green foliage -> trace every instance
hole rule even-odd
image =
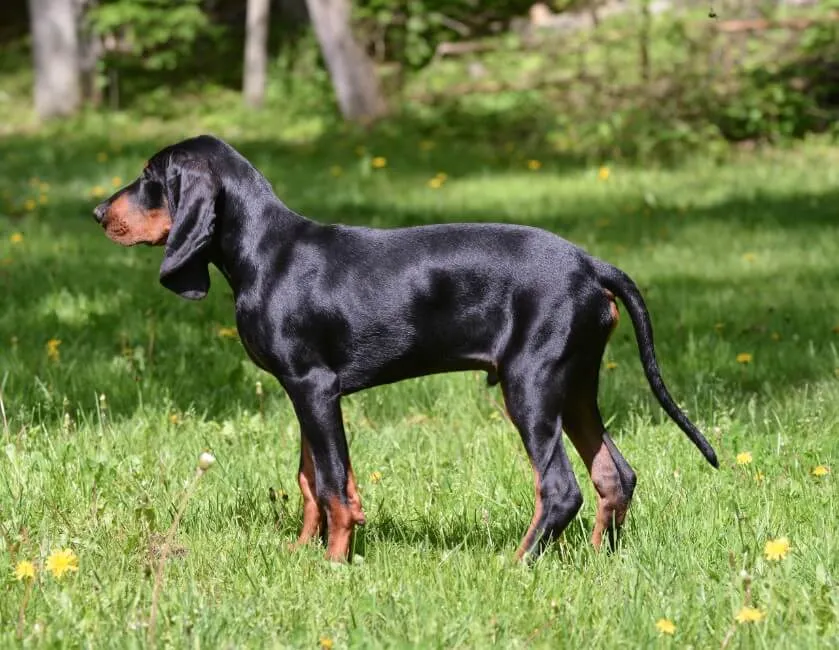
[[[802,44],[807,53],[819,53],[826,50],[835,54],[839,48],[839,22],[829,18],[835,18],[839,8],[839,0],[822,0],[818,5],[819,11],[815,17],[823,19],[810,26],[806,31]]]
[[[604,20],[597,29],[551,35],[549,29],[528,40],[510,22],[525,17],[533,0],[498,0],[476,3],[472,0],[364,0],[353,5],[360,35],[382,65],[385,87],[393,91],[390,104],[401,115],[423,115],[426,121],[458,133],[483,132],[488,142],[510,138],[545,143],[590,160],[676,161],[701,151],[718,158],[726,153],[726,142],[790,140],[814,132],[837,130],[839,111],[839,22],[828,20],[815,21],[792,47],[787,42],[796,34],[775,30],[737,37],[716,35],[703,9],[684,16],[664,14],[653,17],[646,44],[650,62],[650,79],[644,80],[638,60],[642,30],[638,10]],[[101,82],[108,86],[107,103],[143,116],[171,119],[183,114],[213,115],[221,123],[251,119],[269,122],[271,115],[310,115],[309,125],[335,119],[330,81],[311,32],[290,36],[276,21],[272,27],[272,59],[267,90],[269,111],[258,118],[240,110],[242,25],[226,23],[234,0],[103,0],[88,15],[93,30],[109,37]],[[0,80],[16,123],[28,120],[26,103],[31,102],[31,58],[7,48],[0,55],[4,77]],[[484,50],[462,56],[432,57],[441,41],[480,40]],[[839,8],[839,0],[829,0],[806,15],[822,19]],[[551,3],[555,11],[589,2]],[[481,84],[512,88],[508,90],[482,89]],[[761,10],[771,16],[768,3]]]
[[[837,0],[822,3],[818,11],[812,15],[813,22],[800,36],[792,55],[780,49],[778,59],[759,60],[748,63],[740,72],[732,87],[712,94],[713,101],[708,103],[708,116],[720,129],[721,133],[730,140],[782,140],[801,137],[807,134],[831,129],[839,117],[839,55],[837,22],[830,17],[839,7]],[[768,39],[766,35],[759,34],[757,38]]]
[[[735,141],[761,139],[766,140],[780,140],[802,136],[819,128],[816,113],[816,101],[805,92],[790,85],[788,80],[781,74],[764,69],[756,69],[744,80],[738,92],[732,96],[717,96],[718,103],[710,116],[729,140]]]
[[[211,30],[210,20],[202,8],[204,0],[104,0],[89,11],[90,24],[95,33],[114,36],[119,44],[118,51],[124,55],[129,55],[140,61],[142,66],[151,69],[174,69],[189,52],[193,44],[200,36],[208,34]]]
[[[367,31],[368,40],[381,40],[386,46],[385,58],[402,62],[413,68],[420,68],[429,61],[439,43],[443,41],[477,37],[506,28],[510,20],[526,13],[532,2],[528,0],[494,0],[479,3],[469,0],[366,0],[354,4],[354,16],[363,23],[373,24]]]

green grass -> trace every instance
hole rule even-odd
[[[8,422],[0,464],[0,590],[0,646],[12,648],[24,585],[13,579],[13,564],[24,557],[41,563],[52,550],[71,547],[79,557],[79,572],[59,582],[41,570],[26,611],[23,646],[140,648],[146,644],[156,550],[202,449],[212,449],[219,462],[198,484],[175,539],[180,551],[168,561],[158,620],[158,645],[170,647],[317,647],[323,637],[337,647],[637,647],[828,648],[839,643],[839,562],[836,476],[839,454],[839,290],[838,154],[821,142],[745,156],[720,165],[700,160],[672,170],[611,165],[608,181],[598,181],[598,167],[502,136],[464,140],[385,127],[365,136],[346,131],[295,144],[254,126],[225,127],[206,120],[159,125],[88,117],[67,127],[4,137],[0,195],[0,383]],[[321,220],[384,226],[463,220],[511,221],[547,227],[622,267],[644,287],[657,335],[657,347],[668,386],[716,446],[723,467],[714,472],[654,403],[641,371],[629,322],[625,318],[607,350],[600,400],[617,444],[640,476],[635,500],[617,553],[596,555],[587,542],[593,523],[593,489],[572,450],[587,505],[550,552],[530,568],[510,562],[533,509],[532,476],[517,434],[497,411],[498,394],[476,373],[435,376],[368,391],[343,400],[353,459],[369,523],[356,537],[353,564],[329,565],[319,547],[289,553],[300,519],[296,480],[298,432],[288,400],[274,381],[250,364],[237,341],[218,336],[234,322],[230,292],[216,272],[209,298],[198,304],[181,301],[157,284],[160,250],[119,248],[107,241],[90,216],[93,188],[132,178],[157,147],[208,126],[228,137],[272,179],[281,197],[294,208]],[[746,600],[744,575],[750,576],[750,603],[766,614],[763,622],[739,625],[733,619]],[[779,563],[764,559],[765,541],[787,535],[793,550]],[[660,617],[676,622],[675,637],[660,637],[654,625]],[[254,388],[258,380],[266,387],[264,420]],[[48,340],[60,339],[58,362],[47,358]],[[436,191],[426,182],[441,170],[449,179]],[[370,156],[386,156],[387,167],[371,171]],[[819,463],[834,469],[823,479],[810,474]],[[738,467],[735,455],[751,451],[753,463]],[[752,363],[738,364],[739,353],[752,354]],[[272,505],[270,487],[282,496]]]

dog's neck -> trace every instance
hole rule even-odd
[[[210,259],[226,279],[236,296],[255,283],[267,272],[275,275],[279,268],[265,269],[265,247],[275,252],[279,261],[287,258],[300,230],[318,225],[288,208],[274,193],[266,179],[253,170],[259,177],[259,182],[251,180],[247,193],[242,188],[247,184],[236,182],[226,184],[216,206],[218,211],[215,237]],[[253,191],[254,186],[258,188],[258,192]]]

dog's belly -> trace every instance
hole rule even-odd
[[[350,365],[340,374],[341,382],[341,393],[349,394],[373,387],[428,375],[461,371],[480,370],[492,373],[496,371],[496,364],[488,359],[470,358],[432,359],[411,355],[388,362],[374,369],[366,368],[357,370]]]
[[[512,326],[512,314],[501,309],[470,309],[461,304],[458,310],[425,310],[420,314],[410,309],[401,310],[400,314],[383,314],[384,318],[367,324],[349,335],[349,344],[342,348],[343,356],[336,352],[332,358],[340,361],[335,365],[343,392],[352,392],[379,385],[431,374],[473,370],[497,371],[498,359],[503,355]]]

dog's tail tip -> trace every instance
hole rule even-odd
[[[710,447],[703,451],[703,455],[711,466],[716,469],[719,469],[719,462],[716,454],[714,450]]]
[[[673,418],[684,432],[685,432],[690,440],[697,448],[708,463],[716,469],[719,469],[719,461],[716,453],[712,445],[692,423],[687,418],[683,413],[679,413],[678,416]]]

